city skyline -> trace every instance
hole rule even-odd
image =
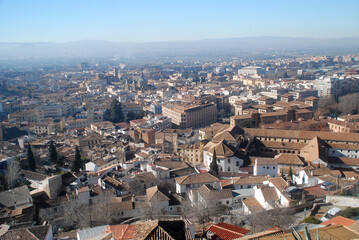
[[[129,2],[119,1],[93,1],[89,3],[85,1],[63,1],[59,2],[47,1],[0,1],[0,42],[67,42],[87,40],[100,40],[116,42],[162,42],[191,41],[209,39],[238,38],[247,37],[270,36],[310,38],[320,39],[327,38],[359,38],[359,27],[352,24],[359,21],[356,11],[359,7],[359,1],[347,1],[343,2],[335,1],[302,1],[298,2],[276,1],[228,1],[221,3],[214,1],[198,1],[194,2],[184,1],[178,2],[156,1],[133,1]]]

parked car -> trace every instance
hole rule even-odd
[[[323,189],[329,189],[330,187],[336,185],[333,183],[329,182],[325,182],[323,183],[322,183],[320,187]]]

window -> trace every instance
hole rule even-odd
[[[275,169],[275,166],[273,166],[273,169]]]
[[[229,204],[229,201],[226,201],[227,204]]]
[[[269,166],[267,166],[267,169],[269,169]]]
[[[237,166],[239,166],[239,162],[237,160],[236,165]]]
[[[228,159],[228,163],[230,163],[230,159]]]
[[[247,188],[251,188],[251,185],[248,185]]]
[[[263,169],[265,169],[265,166],[263,166]]]

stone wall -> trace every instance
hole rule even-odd
[[[353,207],[359,207],[359,198],[355,197],[341,196],[326,196],[326,203],[331,203],[334,205],[342,206]]]
[[[51,200],[59,196],[60,193],[62,188],[62,179],[61,175],[57,175],[55,176],[49,177],[45,180],[47,180],[45,187],[44,185],[44,190]]]

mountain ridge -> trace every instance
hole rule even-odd
[[[115,42],[103,40],[84,40],[61,43],[53,42],[0,42],[0,59],[8,59],[39,57],[39,58],[76,57],[89,57],[93,58],[100,57],[110,57],[114,56],[127,58],[150,57],[154,57],[170,55],[187,56],[204,55],[240,55],[244,53],[250,53],[254,51],[294,51],[298,50],[316,53],[352,53],[359,52],[359,38],[330,38],[318,39],[314,38],[292,37],[261,36],[259,37],[223,38],[184,41],[162,42]]]

